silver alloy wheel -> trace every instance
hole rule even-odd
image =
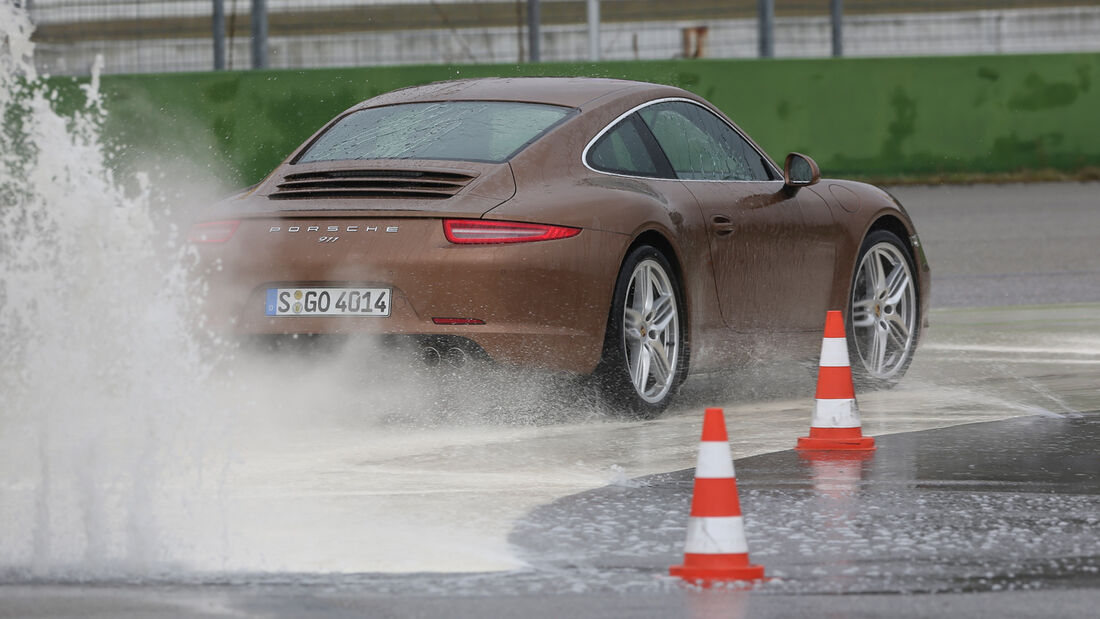
[[[913,350],[917,315],[915,287],[908,260],[901,249],[889,242],[880,242],[870,247],[860,262],[852,291],[851,305],[853,334],[852,339],[859,359],[869,376],[878,379],[891,379],[903,371]]]
[[[675,380],[679,355],[680,335],[677,296],[670,278],[660,263],[652,259],[645,259],[635,267],[630,277],[623,312],[623,342],[628,371],[635,390],[644,401],[652,404],[660,402],[669,392]]]

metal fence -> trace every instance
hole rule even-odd
[[[24,4],[36,25],[36,59],[42,72],[57,74],[87,74],[97,54],[104,57],[105,72],[203,71],[218,68],[239,69],[261,66],[284,68],[450,63],[521,63],[525,62],[691,58],[782,57],[931,55],[1079,51],[1100,51],[1100,2],[1041,0],[609,0],[23,0],[0,0]]]

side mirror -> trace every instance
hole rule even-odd
[[[786,156],[784,168],[784,180],[785,186],[793,188],[814,185],[820,180],[821,176],[819,167],[813,159],[806,155],[793,152]]]

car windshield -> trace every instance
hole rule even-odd
[[[351,113],[338,121],[304,152],[296,163],[342,160],[382,159],[438,159],[504,162],[571,112],[569,108],[540,104],[487,101],[452,101],[448,102],[414,103],[370,108]]]

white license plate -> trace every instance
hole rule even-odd
[[[266,298],[266,316],[359,316],[386,317],[390,316],[391,296],[391,289],[387,288],[268,288]]]

